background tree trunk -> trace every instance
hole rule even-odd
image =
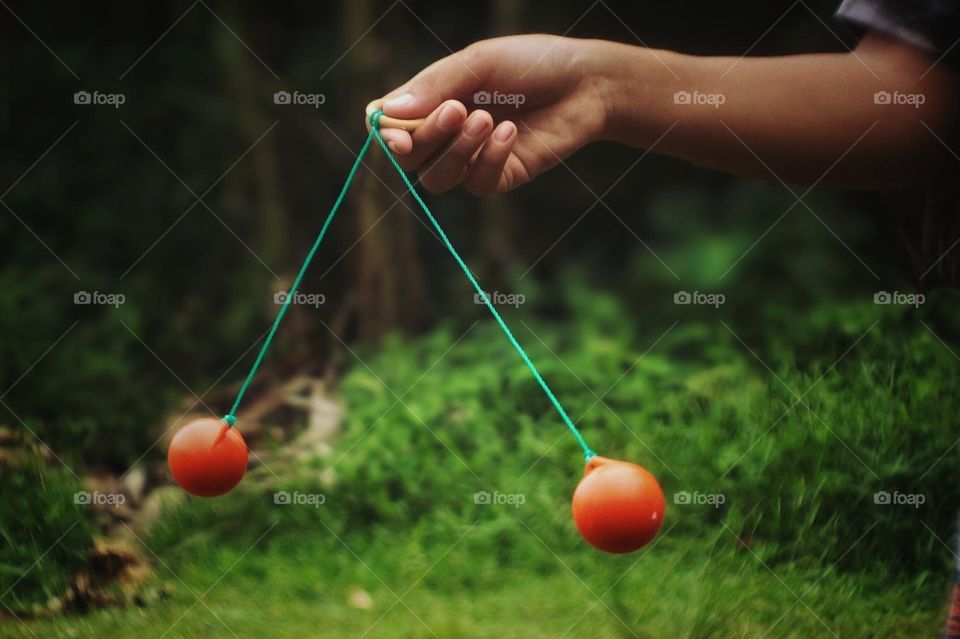
[[[489,198],[483,198],[480,203],[481,225],[481,239],[479,247],[483,264],[487,265],[485,275],[485,285],[490,290],[497,290],[507,285],[508,280],[506,271],[509,265],[516,262],[516,248],[514,242],[518,228],[517,211],[512,195],[507,194]],[[492,3],[491,22],[493,36],[510,35],[520,30],[521,4],[512,0],[496,0]]]
[[[256,246],[250,246],[274,270],[280,267],[278,261],[287,242],[287,218],[283,204],[279,180],[279,171],[273,136],[273,131],[262,139],[225,179],[228,189],[225,198],[238,204],[236,197],[246,197],[242,192],[245,184],[251,184],[257,216],[257,231]],[[228,91],[236,101],[240,138],[250,146],[267,131],[273,121],[261,106],[268,90],[259,84],[260,68],[251,63],[250,54],[236,38],[225,29],[214,23],[212,27],[217,58]],[[246,32],[243,12],[237,12],[233,4],[224,4],[221,9],[226,20],[242,33]]]
[[[416,233],[422,230],[403,202],[397,203],[390,191],[402,194],[402,188],[379,149],[373,149],[364,161],[390,188],[384,187],[377,177],[365,171],[351,201],[358,236],[364,236],[355,250],[356,284],[353,302],[355,337],[363,339],[378,336],[393,328],[416,330],[423,327],[425,295],[422,264],[417,251]],[[382,59],[378,54],[382,49],[376,36],[370,33],[359,41],[343,64],[349,65],[352,93],[351,102],[356,105],[357,119],[347,125],[360,126],[363,106],[371,99],[383,93],[388,87],[375,83],[373,78],[382,78]],[[372,0],[344,0],[342,6],[344,47],[349,47],[365,32],[376,18]],[[401,10],[395,9],[398,23],[404,16]]]

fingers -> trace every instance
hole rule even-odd
[[[419,170],[429,159],[433,157],[450,143],[461,130],[462,125],[467,118],[466,108],[460,103],[453,99],[444,103],[427,117],[423,124],[414,133],[411,139],[411,148],[399,161],[404,170],[411,171]]]
[[[393,154],[400,156],[409,154],[413,147],[412,139],[409,133],[403,130],[397,129],[381,129],[380,132],[383,139]]]
[[[510,155],[517,137],[517,128],[511,121],[503,121],[496,127],[483,146],[465,180],[465,189],[473,195],[490,195],[510,188],[503,170]]]
[[[460,130],[467,117],[466,108],[457,100],[473,94],[490,75],[497,62],[497,55],[491,47],[475,44],[435,62],[402,85],[387,94],[382,109],[386,115],[402,119],[414,119],[426,117],[426,121],[412,134],[400,130],[384,128],[381,133],[384,140],[406,171],[419,170],[427,161],[449,145]]]
[[[411,157],[400,161],[405,170],[416,170],[435,150],[447,143],[459,129],[460,125],[466,117],[466,110],[461,103],[451,100],[442,104],[430,114],[416,130],[416,137],[411,133],[401,129],[385,127],[381,129],[381,136],[395,155],[402,156],[410,154],[416,143],[417,153]]]
[[[509,184],[504,169],[517,139],[517,126],[511,121],[503,121],[494,129],[492,117],[487,111],[478,110],[468,116],[465,106],[456,100],[449,100],[439,105],[412,134],[398,129],[381,129],[381,135],[405,171],[420,171],[420,181],[426,190],[436,193],[450,190],[462,182],[469,192],[476,195],[488,195],[509,189]]]
[[[428,167],[420,172],[420,181],[427,190],[434,193],[444,192],[459,184],[467,174],[471,161],[480,149],[493,128],[493,121],[490,113],[480,110],[472,113],[466,120],[459,135],[442,150]],[[416,152],[418,143],[415,139],[414,153]]]
[[[475,92],[490,73],[496,62],[496,57],[490,48],[474,45],[435,62],[423,70],[398,89],[391,92],[383,106],[384,114],[398,118],[409,119],[422,117],[434,110],[445,100],[454,99],[461,99]]]

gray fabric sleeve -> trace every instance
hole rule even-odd
[[[960,0],[843,0],[836,13],[836,18],[861,29],[878,31],[930,52],[936,58],[944,57],[948,63],[956,64],[960,50]]]
[[[843,0],[836,13],[836,17],[840,20],[862,28],[876,30],[904,41],[931,52],[936,52],[937,48],[931,38],[920,30],[902,15],[898,15],[897,11],[896,2],[886,2],[882,0]]]

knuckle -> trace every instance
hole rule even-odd
[[[469,67],[471,63],[476,64],[483,55],[483,47],[482,42],[474,42],[459,51],[458,54],[460,61]]]
[[[480,77],[484,77],[491,60],[491,56],[496,54],[494,49],[492,49],[489,41],[483,40],[471,44],[454,54],[459,58],[458,62],[470,70],[476,75]]]

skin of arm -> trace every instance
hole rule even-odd
[[[884,189],[920,182],[932,175],[949,155],[958,104],[958,75],[926,52],[871,31],[852,52],[766,57],[701,57],[610,42],[543,35],[512,36],[478,42],[431,65],[386,97],[385,114],[402,118],[426,117],[426,122],[412,134],[385,128],[382,135],[407,171],[419,171],[423,186],[431,192],[442,192],[461,184],[478,196],[502,192],[524,184],[591,141],[608,140],[647,149],[731,173],[795,185],[819,185],[847,188]]]

